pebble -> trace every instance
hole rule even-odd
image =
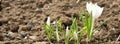
[[[36,43],[32,43],[35,44],[48,44],[48,42],[34,42]]]
[[[6,17],[2,18],[0,18],[0,22],[3,23],[8,22],[9,19]]]
[[[8,34],[6,36],[11,39],[13,39],[17,36],[14,35],[16,34],[12,32],[8,32]]]
[[[20,33],[24,38],[27,34],[27,32],[23,31],[21,31]]]
[[[39,38],[36,36],[29,36],[29,38],[33,40],[37,40]]]
[[[4,24],[5,23],[7,23],[9,19],[5,17],[4,18],[0,18],[0,26]]]

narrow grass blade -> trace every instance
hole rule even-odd
[[[56,29],[56,38],[58,43],[60,39],[59,36],[59,30],[58,32],[59,27],[56,19],[55,23]]]

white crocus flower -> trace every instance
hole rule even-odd
[[[69,27],[67,25],[66,30],[66,36],[70,35],[69,34],[69,28],[68,30]]]
[[[101,16],[103,9],[103,7],[98,6],[97,3],[93,4],[92,2],[87,2],[86,7],[87,10],[89,14],[92,14],[92,25],[90,35],[92,34],[92,30],[94,25],[95,18],[96,19],[100,16]]]
[[[47,22],[47,25],[51,26],[50,25],[50,17],[48,17],[47,20],[46,24]]]
[[[101,16],[103,9],[103,7],[98,6],[96,2],[96,4],[94,4],[91,2],[87,2],[86,7],[89,14],[93,13],[92,14],[93,20],[94,20],[100,16]]]
[[[92,25],[91,29],[93,29],[93,25],[95,20],[96,19],[100,16],[101,16],[103,9],[103,7],[98,6],[96,2],[96,4],[94,4],[91,2],[87,2],[86,7],[87,10],[90,15],[92,12],[92,19],[93,17],[92,21]]]
[[[77,32],[75,30],[73,34],[74,35],[74,39],[76,39],[77,41],[78,37]]]

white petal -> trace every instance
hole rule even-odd
[[[103,9],[103,8],[96,6],[95,5],[95,10],[93,15],[95,16],[92,18],[96,19],[101,16]]]
[[[47,20],[46,24],[47,22],[47,25],[50,25],[50,17],[48,17]]]
[[[88,12],[91,13],[92,9],[90,8],[92,8],[91,4],[93,3],[89,2],[91,3],[87,2],[86,7]]]
[[[100,8],[99,11],[98,15],[99,14],[98,18],[100,16],[101,16],[103,9],[104,8]]]
[[[95,19],[99,17],[100,16],[101,16],[103,10],[104,9],[100,7],[96,4],[98,3],[92,4],[92,2],[88,3],[87,1],[86,8],[87,10],[90,15],[92,11],[93,20],[94,19]]]
[[[66,30],[66,36],[70,35],[69,34],[69,28],[68,30],[69,27],[67,25]]]

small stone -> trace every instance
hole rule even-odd
[[[15,34],[12,32],[8,32],[7,36],[13,36]]]
[[[32,44],[48,44],[48,42],[35,42]]]
[[[37,9],[36,7],[35,12],[40,13],[42,12],[42,10],[38,8]]]
[[[5,18],[1,18],[0,21],[2,23],[8,22],[8,18],[4,17]]]
[[[29,21],[27,25],[34,26],[35,26],[35,23],[34,23],[30,21],[30,23]]]
[[[20,34],[23,38],[27,35],[27,32],[23,31],[21,31]]]
[[[6,36],[11,39],[14,39],[16,37],[15,33],[11,32],[8,32],[8,34]]]
[[[23,38],[19,33],[17,37],[16,38],[16,39],[20,39],[19,40]]]
[[[0,26],[5,23],[7,23],[9,19],[4,17],[5,18],[0,18]]]
[[[33,40],[37,40],[39,38],[36,36],[29,36],[29,38]]]

